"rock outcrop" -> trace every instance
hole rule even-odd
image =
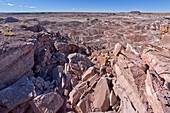
[[[0,89],[3,89],[11,85],[17,81],[19,79],[25,74],[29,72],[33,66],[34,64],[34,44],[32,43],[24,43],[15,48],[10,47],[12,48],[10,50],[5,52],[1,54],[0,55],[0,85]]]

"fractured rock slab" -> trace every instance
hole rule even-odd
[[[95,74],[95,67],[90,67],[83,75],[82,77],[82,81],[85,81],[92,76],[96,75]]]
[[[74,54],[69,54],[68,58],[69,60],[69,64],[72,72],[79,77],[81,77],[84,71],[86,71],[89,67],[93,66],[93,64],[88,58],[88,57],[79,53],[72,53]]]
[[[16,83],[11,86],[10,86],[7,88],[0,91],[0,102],[2,107],[3,105],[3,109],[1,110],[0,108],[0,112],[1,111],[5,113],[11,110],[17,106],[30,100],[34,97],[36,96],[34,85],[30,82],[26,76],[23,76],[23,77],[16,82]]]
[[[98,82],[94,90],[94,97],[95,99],[93,103],[95,109],[97,109],[99,111],[105,111],[109,108],[110,104],[110,91],[108,86],[107,79],[104,77],[102,77]]]
[[[34,47],[32,43],[27,44],[26,42],[25,44],[21,45],[20,46],[16,48],[12,48],[8,51],[0,55],[0,86],[0,90],[9,86],[16,82],[17,80],[29,71],[33,67],[34,63],[34,53],[33,49]]]
[[[153,68],[157,73],[160,77],[165,79],[165,81],[170,82],[170,52],[157,51],[153,51],[151,50],[149,51],[148,51],[142,54],[142,58],[144,62],[145,60],[146,64],[147,64],[151,67],[149,68]]]
[[[35,113],[56,113],[63,104],[64,101],[63,100],[60,95],[56,92],[51,92],[49,93],[40,95],[33,99],[30,103]]]

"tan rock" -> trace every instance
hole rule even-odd
[[[162,107],[161,103],[158,99],[156,92],[154,90],[152,82],[152,76],[149,72],[148,70],[147,72],[147,76],[145,82],[146,91],[147,97],[148,100],[151,105],[154,112],[155,113],[165,113]]]
[[[89,82],[89,86],[93,86],[98,80],[99,78],[98,74],[93,75],[95,76],[90,77],[87,81]]]
[[[56,92],[51,92],[49,93],[40,95],[33,99],[30,103],[35,113],[56,113],[63,104],[64,101],[63,100],[60,95]]]
[[[146,75],[145,73],[146,67],[144,64],[145,64],[140,58],[135,55],[124,52],[125,53],[123,53],[119,55],[117,63],[116,63],[114,68],[117,76],[117,80],[116,81],[113,85],[114,85],[114,89],[113,87],[115,93],[121,100],[121,101],[125,102],[124,105],[125,106],[129,106],[125,108],[123,106],[121,109],[121,111],[125,111],[123,112],[126,113],[126,108],[133,112],[133,111],[141,113],[145,113],[149,107],[149,106],[146,105],[147,102],[146,97],[143,92]],[[128,104],[131,103],[133,104]],[[134,109],[131,109],[132,108]]]
[[[143,53],[141,57],[142,57],[143,61],[147,62],[145,63],[147,64],[151,67],[149,68],[153,68],[161,78],[163,78],[168,82],[170,82],[170,73],[169,75],[170,69],[170,62],[169,64],[170,56],[170,52],[156,51],[149,51],[144,53]]]
[[[164,36],[164,38],[163,36],[159,43],[161,44],[161,46],[166,48],[170,50],[170,34],[167,35]]]
[[[85,81],[92,76],[96,75],[95,74],[95,67],[90,67],[83,75],[82,77],[82,81]]]
[[[83,93],[86,88],[87,90],[87,86],[86,82],[83,82],[75,86],[73,90],[70,92],[69,96],[69,100],[73,106],[75,105],[80,97]]]
[[[105,65],[108,59],[107,57],[97,56],[97,60],[101,65]]]
[[[129,109],[133,108],[131,104],[125,103],[127,102],[132,102],[134,107],[136,110],[137,111],[140,113],[145,113],[146,111],[146,109],[141,100],[139,94],[137,90],[133,85],[135,83],[130,82],[127,78],[126,80],[127,76],[126,78],[127,73],[125,74],[126,73],[122,71],[120,67],[116,64],[115,67],[115,71],[117,75],[117,80],[115,85],[114,83],[114,88],[113,88],[115,93],[117,94],[115,95],[118,95],[122,102],[123,101],[125,106],[126,105],[128,106],[128,110]],[[124,112],[122,113],[126,113],[126,108],[122,107],[121,110],[122,111]],[[128,79],[134,79],[132,78],[128,77],[130,78]]]
[[[107,81],[105,77],[102,77],[98,82],[94,90],[94,99],[95,99],[93,103],[95,109],[98,109],[100,111],[105,111],[109,108],[110,104],[110,98],[109,100],[110,92]]]
[[[77,105],[77,109],[79,112],[80,113],[86,113],[90,112],[90,108],[89,110],[90,107],[87,99],[85,98],[81,100],[80,100],[78,104]]]
[[[63,53],[76,53],[74,52],[82,51],[83,48],[80,47],[74,44],[60,43],[62,42],[55,41],[54,45],[56,49]]]
[[[115,46],[113,53],[114,56],[117,56],[119,52],[123,49],[122,45],[119,43],[118,42]]]

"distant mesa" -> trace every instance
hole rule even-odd
[[[138,11],[131,11],[130,13],[136,14],[140,14],[142,12]]]

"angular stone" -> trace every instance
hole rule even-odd
[[[25,113],[28,109],[30,106],[28,102],[26,103],[24,103],[18,106],[12,110],[12,113]]]
[[[90,109],[88,101],[85,97],[84,99],[80,100],[78,104],[77,105],[77,111],[80,113],[86,113],[90,111],[89,107]]]
[[[154,112],[155,113],[164,113],[164,111],[162,107],[161,103],[158,99],[156,92],[155,93],[154,88],[152,82],[152,76],[149,72],[148,70],[147,72],[147,76],[145,82],[146,91],[147,97],[148,100],[151,105]]]
[[[30,103],[35,113],[56,113],[60,108],[63,104],[64,101],[63,100],[60,95],[56,92],[51,92],[49,93],[40,95],[33,99]]]
[[[80,97],[83,93],[86,88],[87,90],[87,86],[86,82],[83,82],[75,86],[73,90],[70,92],[69,96],[69,100],[73,106],[74,106]]]
[[[170,50],[170,34],[167,35],[164,36],[164,38],[163,36],[159,43],[161,44],[161,46],[166,48]]]
[[[139,112],[143,113],[150,109],[150,106],[147,104],[148,102],[146,98],[146,96],[144,92],[145,87],[145,82],[146,76],[145,72],[147,68],[145,65],[145,63],[137,56],[133,54],[124,52],[125,53],[119,54],[119,56],[117,62],[114,66],[115,71],[117,76],[117,80],[116,81],[113,85],[114,85],[114,89],[113,87],[115,93],[121,100],[121,101],[125,102],[124,106],[127,106],[128,109],[133,112],[134,109],[135,112]],[[126,108],[122,107],[121,110],[125,109]],[[125,112],[127,110],[124,110],[124,111]],[[132,107],[133,109],[131,109]]]
[[[118,42],[115,46],[113,53],[114,56],[117,56],[119,52],[123,49],[122,45],[119,43]]]
[[[0,86],[0,90],[9,86],[16,82],[16,81],[29,71],[30,71],[34,64],[34,57],[33,44],[31,43],[29,44],[25,43],[16,48],[12,48],[8,51],[2,54],[0,54]]]
[[[139,92],[137,90],[136,86],[134,85],[134,81],[132,77],[131,78],[125,70],[122,70],[121,66],[119,67],[116,63],[115,65],[115,71],[117,75],[117,80],[115,85],[114,83],[114,88],[113,88],[116,95],[120,96],[119,97],[123,102],[132,102],[134,107],[136,110],[137,111],[143,113],[147,112],[146,111],[146,109],[143,103],[142,102],[141,97],[140,99]],[[132,106],[132,105],[130,105],[129,107],[131,110]],[[125,108],[121,108],[122,110]],[[126,113],[125,111],[122,113]],[[126,104],[129,105],[128,103]],[[126,76],[128,75],[128,77]],[[131,82],[132,80],[133,82]],[[142,96],[144,96],[143,94]],[[127,100],[124,100],[125,99]]]
[[[95,67],[90,67],[83,75],[82,77],[82,81],[85,81],[92,76],[96,75],[95,74]]]
[[[109,108],[110,104],[110,98],[109,100],[110,92],[107,81],[105,77],[102,77],[98,82],[94,90],[94,99],[95,99],[93,103],[95,109],[98,109],[100,111],[105,111]]]
[[[53,80],[55,79],[59,82],[57,83],[61,83],[61,79],[59,75],[58,67],[57,67],[53,69],[52,72],[52,76]]]
[[[170,52],[157,51],[153,51],[152,50],[148,51],[142,54],[142,56],[141,56],[143,60],[144,61],[151,67],[149,68],[153,68],[157,73],[160,77],[165,79],[165,81],[170,82],[170,72],[169,74],[170,70],[170,61],[169,63],[170,59]]]
[[[12,85],[7,88],[0,91],[0,102],[3,107],[5,107],[5,111],[2,112],[7,112],[12,109],[21,104],[26,102],[30,100],[34,97],[36,96],[34,86],[28,79],[26,76],[23,76],[22,78],[18,80],[15,84]]]
[[[128,99],[124,98],[123,100],[122,111],[124,113],[137,113],[135,109],[134,109],[132,105],[134,103],[131,103]]]
[[[69,71],[72,71],[76,76],[80,77],[84,74],[82,73],[85,72],[89,67],[93,66],[93,64],[88,58],[88,57],[79,53],[72,53],[74,54],[69,54],[68,58],[69,60],[69,65],[71,70]]]
[[[114,95],[114,91],[112,90],[110,94],[110,106],[114,106],[116,104],[117,100],[116,96]]]
[[[100,77],[99,78],[98,74],[93,75],[95,76],[90,77],[87,81],[89,82],[89,86],[93,86],[98,80]]]

